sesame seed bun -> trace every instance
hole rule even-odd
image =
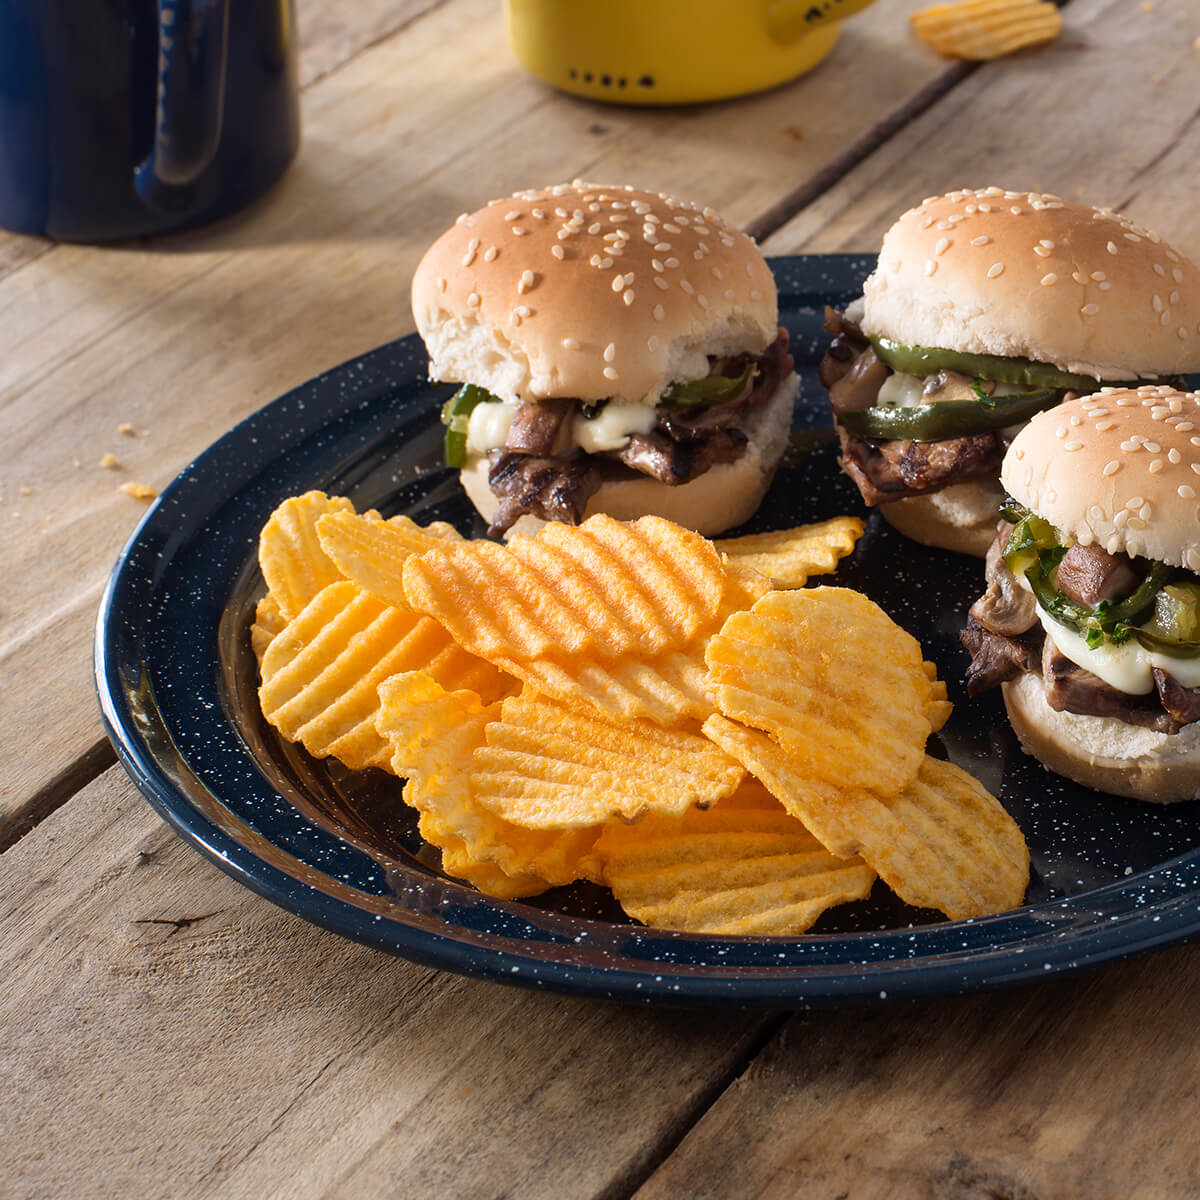
[[[1200,371],[1200,270],[1154,233],[1109,210],[1063,201],[1053,196],[992,188],[929,198],[903,215],[885,235],[877,268],[865,283],[864,332],[910,345],[1033,360],[1108,381],[1154,378]]]
[[[1037,415],[1015,438],[1004,459],[1000,480],[1013,498],[1086,544],[1098,544],[1110,553],[1124,552],[1200,572],[1200,394],[1180,392],[1167,387],[1144,386],[1136,389],[1106,388]]]
[[[502,399],[532,401],[556,397],[655,404],[670,382],[707,375],[708,357],[763,352],[777,337],[777,300],[773,276],[753,241],[708,208],[655,193],[580,182],[518,193],[464,217],[433,244],[417,268],[412,285],[413,316],[431,357],[431,378],[478,384]]]
[[[1191,724],[1174,734],[1161,733],[1114,719],[1056,711],[1048,704],[1041,674],[1027,673],[1001,687],[1010,722],[1024,750],[1041,761],[1049,770],[1093,789],[1140,800],[1164,804],[1200,798],[1200,723]]]
[[[999,505],[1003,499],[1003,490],[995,480],[978,480],[950,486],[930,494],[905,498],[880,505],[878,510],[887,522],[905,536],[924,545],[984,558],[995,536]]]
[[[673,486],[642,476],[606,482],[589,500],[583,518],[602,512],[621,520],[631,520],[651,512],[710,537],[741,524],[757,511],[787,445],[800,378],[794,373],[783,380],[769,400],[759,406],[743,427],[749,440],[744,452],[734,461],[718,464],[686,483]],[[491,523],[501,503],[488,484],[489,459],[473,455],[459,475],[465,491],[485,520]],[[535,533],[545,522],[531,515],[523,515],[504,536]]]

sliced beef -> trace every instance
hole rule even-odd
[[[1125,555],[1110,555],[1097,545],[1085,546],[1077,541],[1067,552],[1059,565],[1056,580],[1057,589],[1076,603],[1091,608],[1103,601],[1110,601],[1133,591],[1140,581]]]
[[[892,373],[890,367],[879,358],[873,347],[869,346],[852,361],[844,373],[828,387],[831,407],[836,415],[852,412],[860,412],[877,406],[881,386]]]
[[[851,435],[839,427],[842,448],[841,467],[857,484],[866,504],[872,506],[889,501],[936,491],[950,485],[981,477],[998,475],[1005,450],[1003,438],[996,431],[925,443],[897,439],[880,441]]]
[[[1044,634],[1040,626],[1018,636],[1007,636],[990,631],[977,621],[972,614],[959,640],[972,656],[966,675],[968,695],[974,697],[1000,684],[1011,680],[1026,672],[1039,670]]]
[[[578,524],[589,500],[601,483],[600,472],[589,456],[578,450],[565,455],[544,457],[503,451],[491,454],[488,478],[492,490],[502,501],[488,530],[490,537],[501,537],[519,517],[528,513],[546,520]]]
[[[505,443],[506,450],[542,457],[549,457],[554,453],[561,430],[573,407],[571,400],[552,399],[537,403],[524,403],[518,408],[511,425]]]
[[[676,441],[658,429],[648,434],[634,434],[620,450],[611,453],[623,464],[640,473],[672,486],[689,482],[717,463],[733,461],[744,451],[747,439],[740,430],[721,430],[703,439]]]
[[[1003,550],[1013,526],[1007,522],[1000,521],[996,537],[987,552],[985,567],[986,591],[970,608],[970,617],[988,632],[1008,637],[1019,637],[1038,624],[1036,605],[1033,595],[1019,585],[1003,558]]]
[[[1186,725],[1200,720],[1200,690],[1184,687],[1167,672],[1155,666],[1153,673],[1158,696],[1164,710],[1181,725]]]
[[[1140,695],[1131,695],[1114,688],[1092,673],[1079,666],[1062,654],[1051,638],[1046,638],[1042,658],[1042,673],[1045,684],[1045,696],[1050,707],[1056,710],[1116,719],[1163,733],[1177,733],[1183,724],[1165,711],[1155,691]]]

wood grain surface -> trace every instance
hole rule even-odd
[[[10,1098],[0,1109],[0,1200],[52,1197],[717,1197],[910,1198],[1186,1197],[1200,1194],[1197,1100],[1200,955],[1194,945],[1017,991],[795,1015],[634,1009],[507,988],[439,973],[356,946],[283,913],[229,879],[179,841],[143,803],[101,739],[90,682],[90,631],[103,578],[142,509],[116,486],[133,478],[159,487],[234,421],[322,369],[409,330],[407,279],[425,244],[461,210],[519,186],[578,175],[625,179],[704,199],[765,236],[767,252],[870,250],[900,209],[945,187],[999,182],[1119,205],[1200,257],[1200,57],[1194,0],[1071,0],[1064,37],[1052,47],[977,68],[942,62],[906,36],[907,0],[884,0],[850,24],[833,59],[807,79],[755,98],[699,109],[636,112],[559,97],[520,73],[507,53],[494,0],[308,0],[302,7],[305,145],[278,189],[241,216],[194,234],[103,250],[0,235],[0,551],[7,573],[0,599],[0,850],[0,922],[0,1071]]]

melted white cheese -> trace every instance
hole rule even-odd
[[[503,447],[519,405],[515,403],[482,402],[476,405],[470,414],[467,435],[467,453],[474,455],[485,455],[491,450]]]
[[[1095,649],[1090,648],[1083,637],[1058,621],[1038,605],[1038,616],[1048,636],[1065,656],[1077,665],[1091,672],[1119,691],[1134,695],[1146,694],[1155,689],[1152,668],[1157,667],[1167,672],[1182,686],[1190,688],[1200,687],[1200,658],[1178,658],[1148,651],[1132,638],[1120,646],[1107,642]]]
[[[609,402],[594,418],[586,419],[580,411],[573,414],[570,432],[572,443],[579,446],[587,453],[621,449],[633,433],[649,433],[654,427],[656,419],[654,408],[639,404],[620,404]]]
[[[914,407],[925,403],[922,394],[926,378],[902,373],[894,372],[885,379],[879,390],[877,404],[881,407]]]

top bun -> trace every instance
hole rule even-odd
[[[929,198],[903,215],[884,236],[877,268],[865,284],[864,332],[910,345],[1033,360],[1103,380],[1131,380],[1185,374],[1200,368],[1200,270],[1156,235],[1109,210],[1066,202],[1054,196],[992,188]]]
[[[412,302],[416,324],[431,357],[431,378],[476,383],[506,401],[567,397],[588,401],[608,398],[654,405],[670,382],[708,375],[708,357],[762,351],[777,338],[777,298],[773,276],[753,241],[707,207],[631,188],[579,183],[521,192],[460,218],[427,252],[413,277]]]
[[[1012,497],[1085,544],[1099,543],[1109,554],[1125,552],[1200,572],[1200,394],[1179,392],[1167,387],[1146,386],[1135,389],[1105,388],[1038,414],[1015,438],[1004,459],[1000,479]]]

